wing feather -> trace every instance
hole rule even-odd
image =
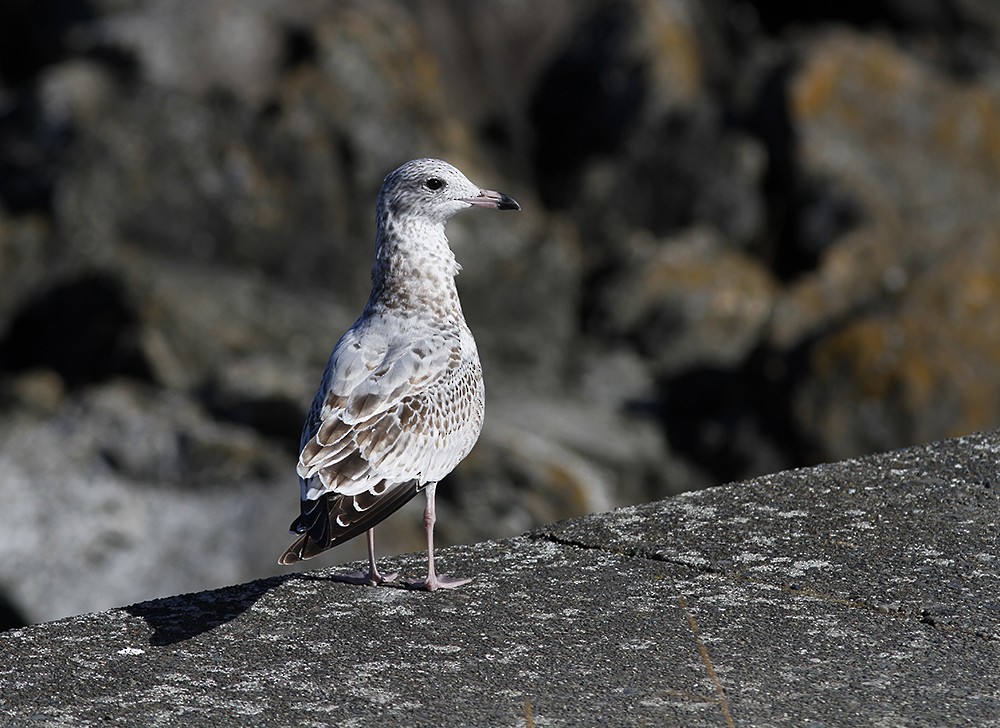
[[[433,331],[418,336],[403,322],[376,317],[361,320],[344,336],[333,350],[302,435],[298,469],[302,490],[302,515],[296,524],[307,536],[287,552],[312,555],[371,527],[409,500],[423,483],[422,473],[433,458],[433,442],[415,433],[429,407],[425,399],[461,365],[461,331]]]

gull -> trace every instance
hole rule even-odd
[[[394,580],[396,574],[380,574],[376,564],[373,528],[423,490],[425,497],[424,523],[428,552],[427,578],[407,583],[407,587],[430,590],[460,586],[471,580],[436,574],[434,556],[435,493],[437,484],[463,460],[476,443],[483,425],[485,398],[481,367],[475,341],[463,315],[454,278],[460,270],[444,230],[449,217],[469,208],[520,210],[518,203],[505,194],[477,187],[455,167],[441,160],[423,158],[407,162],[385,178],[376,205],[376,250],[370,297],[361,315],[334,347],[302,431],[298,466],[301,511],[290,530],[300,536],[278,560],[284,566],[308,559],[361,533],[367,532],[369,571],[339,576],[342,581],[375,586]]]

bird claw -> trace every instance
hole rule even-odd
[[[377,571],[368,571],[361,570],[345,574],[339,574],[332,577],[334,581],[357,585],[376,586],[392,582],[397,578],[398,573],[381,574]]]
[[[407,588],[415,590],[434,591],[438,589],[448,589],[458,587],[471,582],[472,578],[452,577],[442,575],[433,577],[429,576],[423,579],[406,581]]]

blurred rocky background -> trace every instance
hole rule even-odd
[[[463,270],[458,284],[483,357],[488,389],[488,422],[478,448],[442,488],[438,537],[445,544],[512,535],[545,522],[774,471],[995,427],[1000,419],[1000,5],[993,0],[875,0],[864,4],[673,0],[328,3],[324,0],[3,0],[0,13],[0,607],[5,627],[273,574],[298,506],[294,466],[299,429],[331,346],[365,304],[372,254],[374,198],[384,175],[410,157],[443,156],[479,183],[517,197],[522,214],[459,216],[448,229]],[[419,501],[379,529],[382,553],[423,549]],[[351,543],[321,559],[324,565],[361,557],[364,545]]]

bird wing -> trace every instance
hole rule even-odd
[[[302,480],[303,500],[318,498],[324,491],[351,496],[387,489],[419,478],[428,455],[428,438],[420,434],[422,422],[431,408],[426,393],[461,367],[461,336],[455,331],[413,332],[396,320],[390,323],[376,318],[349,330],[334,349],[304,429],[297,472]]]

